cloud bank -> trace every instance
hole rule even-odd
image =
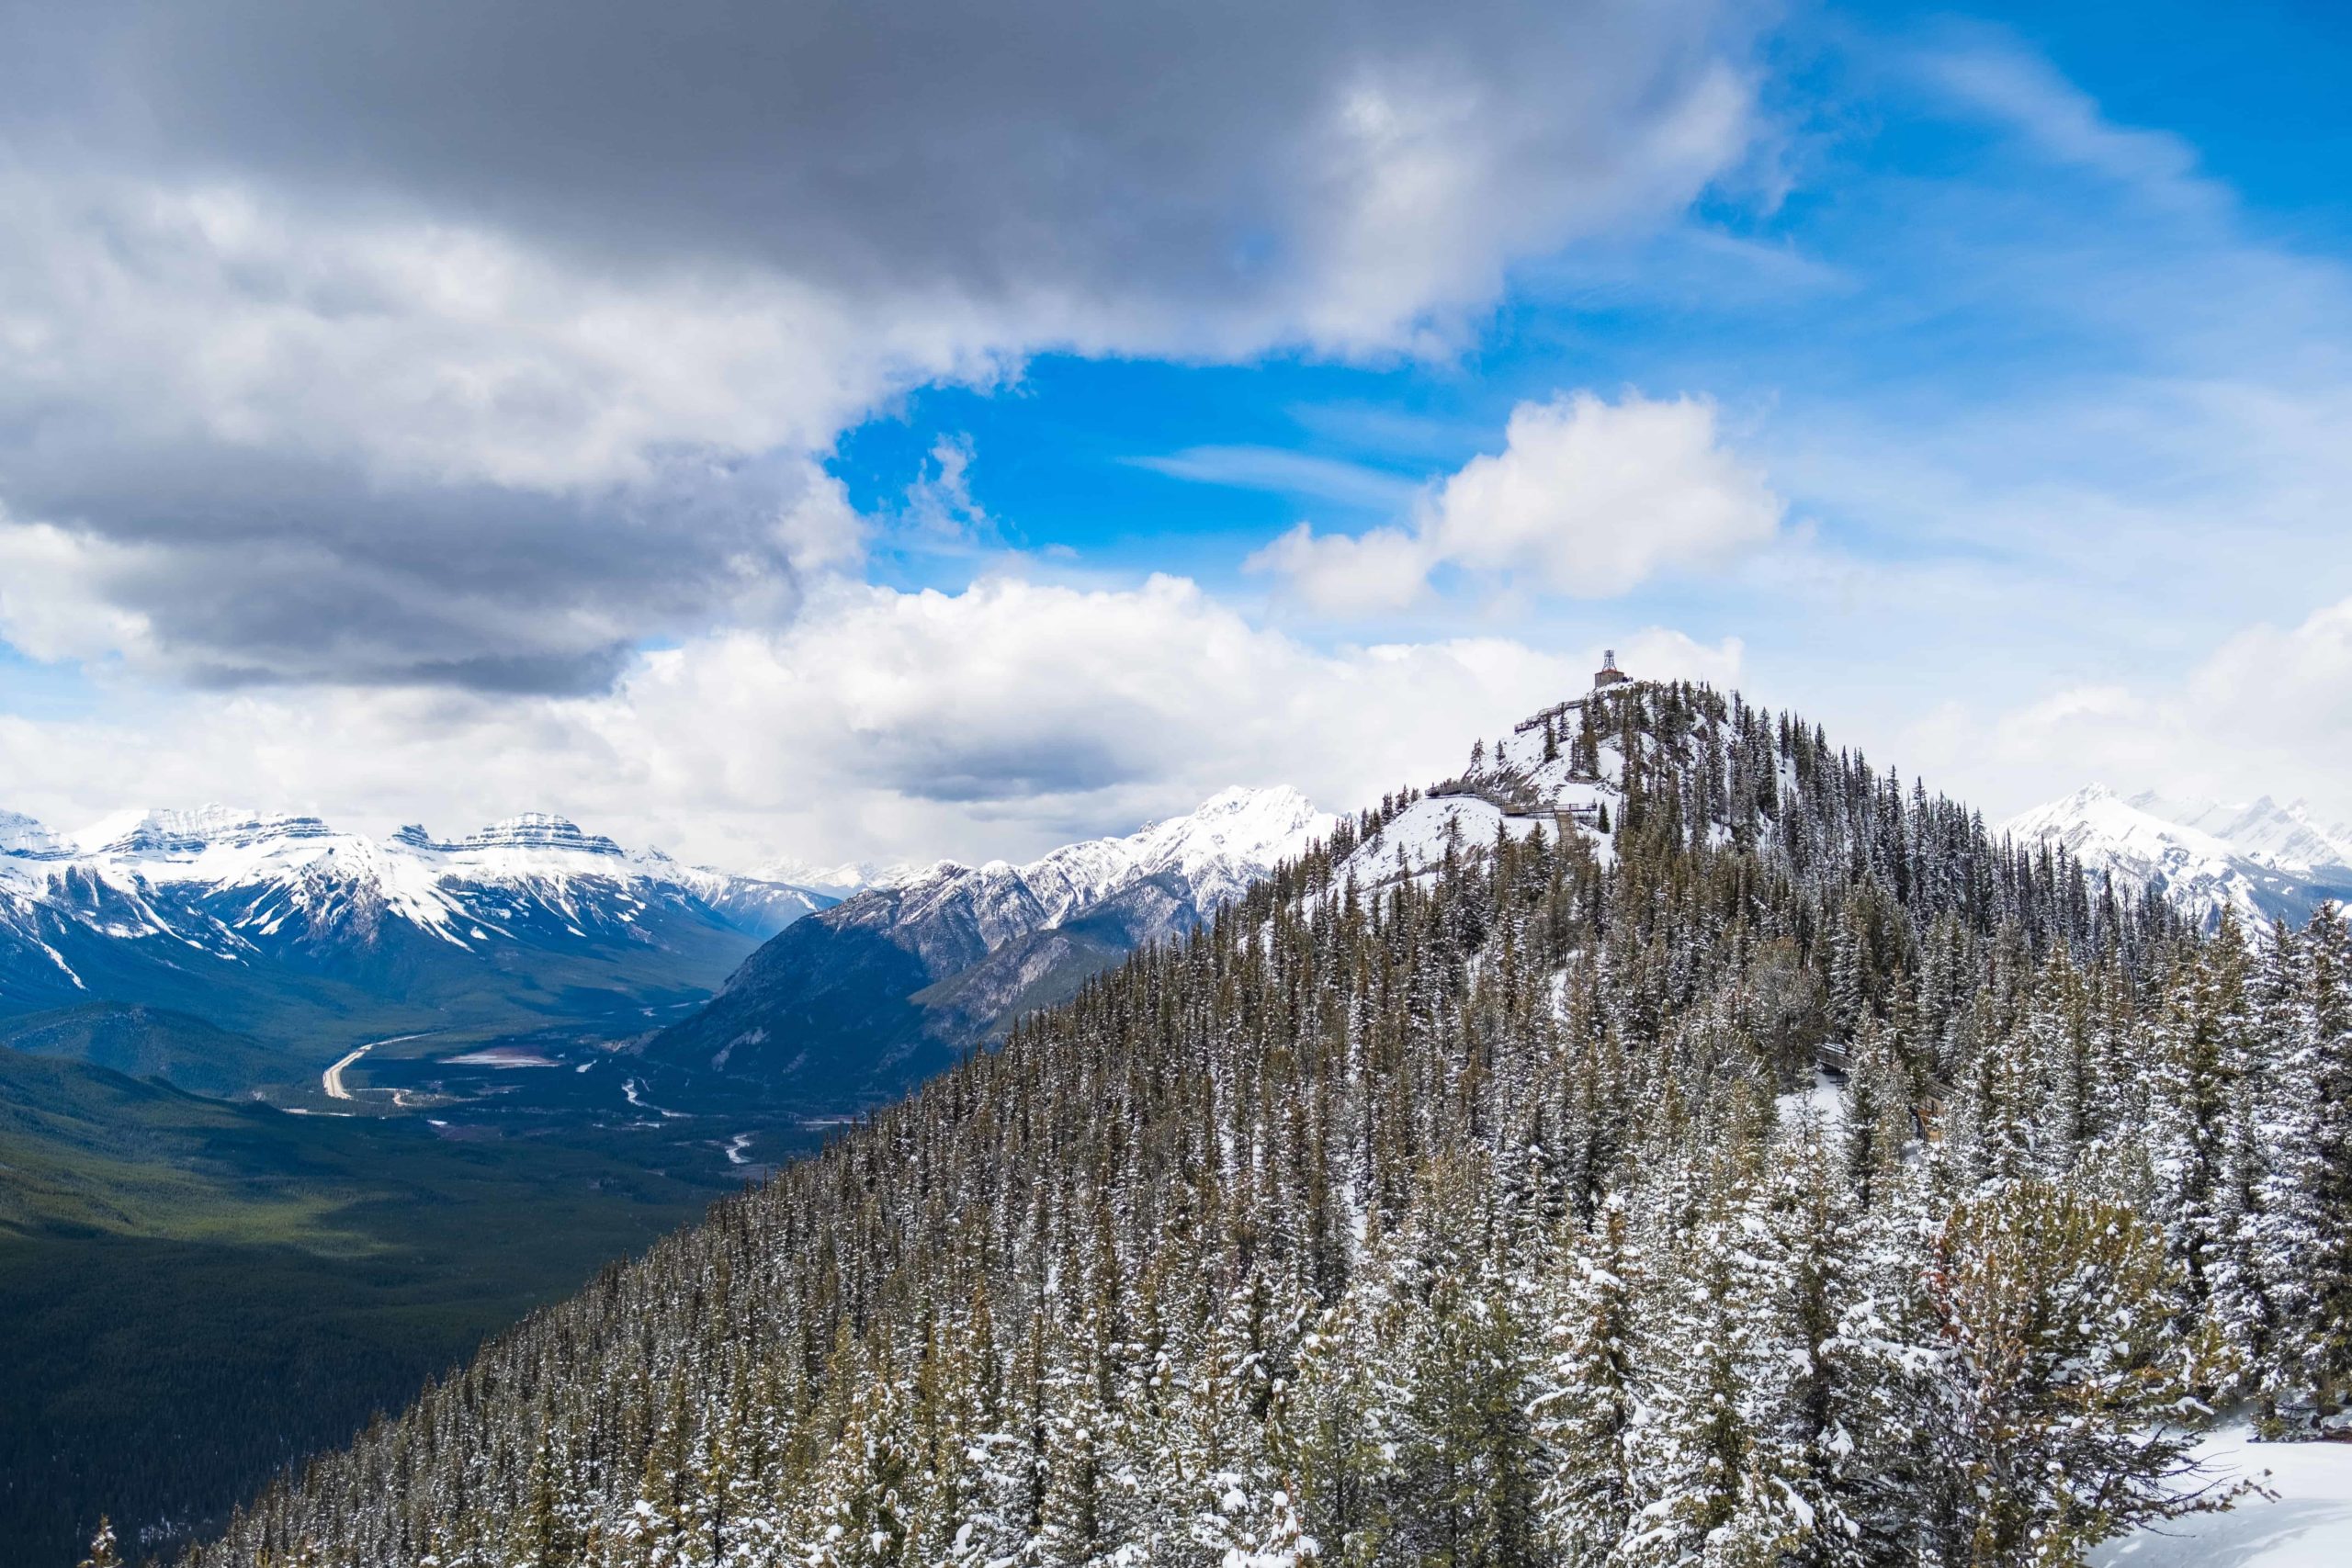
[[[181,802],[192,779],[227,796],[386,828],[420,818],[461,828],[526,808],[558,809],[619,837],[725,864],[751,864],[775,854],[1014,856],[1180,811],[1231,784],[1292,783],[1339,809],[1457,769],[1469,744],[1586,682],[1600,648],[1545,653],[1499,637],[1318,649],[1253,623],[1183,579],[1159,576],[1135,589],[1089,589],[990,577],[960,592],[910,592],[832,580],[789,625],[725,631],[639,658],[606,694],[537,697],[410,687],[350,692],[330,705],[266,688],[179,697],[107,721],[0,717],[0,767],[9,807],[67,825],[131,802]],[[1736,681],[1743,650],[1655,631],[1616,639],[1629,666],[1646,674]]]
[[[1747,15],[1723,0],[1525,5],[1107,7],[1069,0],[845,7],[428,1],[391,7],[245,0],[214,8],[6,6],[0,83],[0,636],[41,658],[119,658],[141,673],[222,686],[310,682],[563,693],[609,686],[637,647],[787,618],[810,591],[808,538],[839,536],[820,464],[838,434],[915,386],[999,381],[1040,350],[1234,360],[1277,349],[1345,357],[1430,352],[1454,343],[1522,259],[1675,212],[1742,154],[1755,129]]]

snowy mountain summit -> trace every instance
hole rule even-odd
[[[2194,919],[2213,925],[2225,908],[2254,928],[2278,919],[2298,923],[2323,901],[2352,902],[2352,829],[2320,823],[2301,801],[2282,807],[2267,796],[2244,805],[2168,797],[2150,790],[2125,798],[2103,784],[2094,784],[2012,818],[1998,829],[2021,843],[2042,843],[2064,852],[2095,875],[2112,875],[2119,888],[2137,894],[2160,892]]]
[[[2281,807],[2267,795],[2246,804],[2167,797],[2150,790],[2132,796],[2128,803],[2135,808],[2206,833],[2231,845],[2251,859],[2284,871],[2352,866],[2352,825],[2319,822],[2306,802],[2298,800]]]
[[[853,861],[831,863],[820,863],[785,854],[752,865],[743,874],[750,878],[803,888],[843,898],[871,887],[895,884],[920,874],[923,868],[902,862]]]
[[[1450,849],[1481,848],[1493,843],[1499,832],[1523,839],[1535,830],[1578,833],[1604,863],[1614,856],[1607,827],[1623,817],[1625,769],[1621,739],[1592,718],[1599,710],[1581,697],[1544,710],[1489,744],[1481,739],[1462,773],[1379,813],[1340,869],[1340,878],[1367,888],[1434,875]],[[1614,669],[1612,660],[1596,689],[1604,691],[1641,685]]]
[[[831,924],[871,922],[900,933],[919,951],[953,951],[965,965],[1031,933],[1059,927],[1152,884],[1169,903],[1168,915],[1152,922],[1170,932],[1232,899],[1285,859],[1301,852],[1335,822],[1293,788],[1227,789],[1188,814],[1150,825],[1126,837],[1107,837],[1067,845],[1023,865],[997,860],[974,867],[949,860],[901,874],[842,905]]]

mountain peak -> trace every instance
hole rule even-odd
[[[40,857],[66,852],[68,846],[35,818],[0,809],[0,853]]]
[[[475,841],[562,843],[589,838],[574,821],[559,814],[531,811],[503,818],[469,836]],[[611,843],[610,840],[594,835],[597,842]]]
[[[1294,788],[1222,789],[1193,811],[1125,835],[1069,842],[1023,865],[995,858],[971,865],[946,859],[868,887],[754,953],[707,1010],[664,1031],[648,1049],[651,1057],[801,1087],[821,1078],[894,1086],[998,1032],[1028,1010],[1060,999],[1136,948],[1188,931],[1338,825]],[[786,862],[775,869],[807,877],[808,869]]]
[[[627,854],[620,845],[607,836],[587,833],[570,818],[551,813],[526,812],[498,821],[456,840],[434,840],[420,825],[405,827],[393,835],[394,840],[411,848],[454,855],[486,850],[549,850],[619,857]]]
[[[57,973],[56,984],[79,991],[85,980],[53,938],[69,927],[64,949],[158,939],[158,953],[194,947],[259,973],[298,950],[311,964],[327,953],[362,968],[410,931],[464,951],[509,942],[572,952],[584,942],[637,953],[662,947],[673,931],[694,951],[762,939],[835,900],[819,893],[679,864],[656,852],[632,852],[555,813],[522,813],[451,842],[412,822],[382,839],[334,831],[317,818],[209,804],[194,809],[139,809],[114,814],[63,840],[20,814],[0,814],[0,971],[28,951]]]
[[[845,897],[872,887],[892,886],[925,874],[925,868],[901,862],[851,861],[825,866],[789,855],[778,855],[753,865],[744,874],[758,880],[812,889],[824,894]]]
[[[1195,820],[1274,811],[1314,810],[1303,793],[1287,784],[1261,787],[1232,785],[1207,798],[1189,815]]]
[[[2131,805],[2163,819],[2211,835],[2248,857],[2278,870],[2302,874],[2352,867],[2352,827],[2318,821],[2301,799],[2282,807],[2267,794],[2242,804],[2191,797],[2169,798],[2150,790],[2132,797]]]
[[[247,847],[287,839],[322,839],[332,835],[326,822],[314,816],[259,810],[209,802],[195,808],[134,808],[105,817],[70,836],[70,844],[82,852],[132,855],[197,853],[212,847]]]

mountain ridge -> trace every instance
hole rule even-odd
[[[118,812],[69,834],[17,813],[0,818],[0,1012],[18,1013],[94,1000],[155,1005],[254,1033],[345,1038],[388,1017],[484,1027],[689,1000],[710,990],[761,941],[836,899],[823,892],[680,863],[657,850],[633,851],[552,813],[526,812],[448,840],[410,825],[381,840],[335,829],[316,816],[217,806]]]
[[[2301,801],[2281,808],[2267,795],[2244,805],[2170,798],[2150,789],[2127,797],[2104,784],[2093,784],[2005,820],[1996,830],[2022,842],[2057,847],[2096,874],[2107,875],[2136,895],[2158,892],[2209,927],[2228,914],[2257,931],[2278,919],[2298,924],[2323,902],[2352,899],[2352,830],[2317,824]],[[2309,858],[2342,853],[2347,861]]]
[[[778,934],[752,955],[700,1012],[661,1032],[643,1049],[648,1061],[691,1073],[712,1073],[766,1093],[884,1099],[998,1033],[1024,1010],[1057,1000],[1139,946],[1192,928],[1331,827],[1335,820],[1290,786],[1234,787],[1216,795],[1193,810],[1129,833],[1067,844],[1026,863],[941,862],[868,888]]]
[[[512,1334],[344,1451],[291,1472],[186,1562],[193,1568],[264,1568],[295,1551],[364,1568],[440,1561],[790,1560],[820,1564],[1155,1562],[1191,1563],[1414,1562],[2079,1561],[2101,1540],[2227,1497],[2177,1499],[2196,1387],[2237,1362],[2245,1318],[2192,1291],[2165,1231],[2214,1219],[2190,1156],[2227,1128],[2256,1128],[2289,1184],[2305,1181],[2296,1007],[2248,1010],[2246,955],[2156,899],[2098,892],[2074,862],[1988,832],[1979,813],[1829,747],[1817,729],[1696,686],[1634,683],[1442,783],[1342,819],[1180,941],[1147,942],[1065,1006],[1020,1018],[1001,1050],[967,1053],[944,1074]],[[2260,1279],[2302,1278],[2342,1235],[2340,1183],[2264,1235]],[[2268,1348],[2282,1417],[2341,1389]],[[2177,1071],[2181,1043],[2257,1052],[2287,1071]]]

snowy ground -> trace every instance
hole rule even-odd
[[[2093,1553],[2095,1568],[2346,1568],[2352,1563],[2352,1443],[2250,1444],[2241,1430],[2221,1433],[2202,1447],[2201,1455],[2217,1475],[2234,1476],[2271,1472],[2266,1483],[2277,1501],[2249,1496],[2225,1514],[2193,1517],[2125,1538]]]
[[[1792,1130],[1809,1118],[1826,1132],[1841,1127],[1845,1120],[1846,1092],[1843,1084],[1816,1067],[1811,1089],[1777,1096],[1776,1103],[1778,1122],[1782,1131]]]

